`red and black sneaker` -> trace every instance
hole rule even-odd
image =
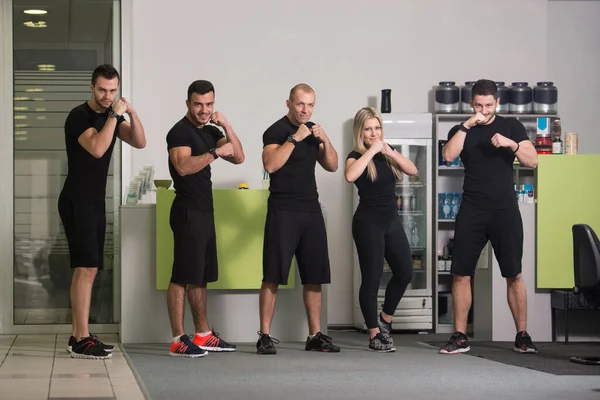
[[[531,353],[535,354],[538,353],[538,349],[532,342],[530,335],[526,331],[522,331],[517,333],[514,346],[514,351],[520,353]]]
[[[448,342],[440,348],[439,353],[442,354],[454,354],[465,353],[469,351],[470,347],[467,336],[463,333],[458,331],[453,334]]]
[[[98,359],[102,360],[111,358],[112,354],[104,350],[99,342],[93,337],[89,336],[73,343],[71,350],[70,356],[71,358],[90,359]]]
[[[114,346],[112,345],[106,344],[100,341],[96,335],[90,333],[90,337],[94,338],[106,352],[110,353],[114,350]],[[74,336],[70,336],[68,343],[67,350],[70,353],[72,351],[72,347],[76,340]]]

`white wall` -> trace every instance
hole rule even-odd
[[[564,132],[577,132],[579,136],[579,153],[595,154],[600,153],[600,137],[597,126],[598,100],[600,96],[600,81],[599,77],[600,65],[600,25],[597,20],[600,15],[600,1],[549,1],[548,6],[547,43],[547,63],[548,79],[553,80],[559,91],[559,111]]]
[[[356,5],[340,0],[309,0],[295,4],[265,0],[209,2],[174,0],[166,8],[157,0],[132,0],[131,15],[123,15],[125,24],[131,18],[131,43],[124,43],[124,53],[131,52],[131,99],[146,128],[148,143],[144,150],[132,152],[132,175],[145,165],[155,165],[157,178],[168,177],[165,135],[172,125],[185,114],[186,87],[195,79],[210,79],[216,86],[216,109],[223,112],[241,138],[247,156],[243,166],[233,166],[220,161],[213,165],[214,187],[231,187],[244,180],[255,188],[260,186],[262,134],[269,125],[286,113],[285,100],[291,86],[305,81],[317,91],[317,103],[313,120],[322,124],[340,155],[340,170],[333,174],[319,170],[317,177],[321,200],[328,206],[330,256],[333,280],[329,290],[328,312],[331,325],[352,323],[351,212],[351,187],[343,178],[343,163],[352,143],[346,125],[358,109],[378,99],[382,88],[392,88],[392,112],[428,112],[432,88],[441,80],[455,80],[459,83],[483,77],[510,82],[517,80],[536,81],[546,77],[546,0],[475,1],[469,0],[373,1]],[[298,7],[296,15],[287,10]]]

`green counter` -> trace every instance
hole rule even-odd
[[[591,154],[587,155],[548,155],[540,156],[536,174],[537,208],[537,289],[573,289],[574,279],[572,225],[577,224],[587,224],[599,234],[600,230],[600,186],[597,175],[600,170],[600,155]]]
[[[267,210],[268,190],[239,190],[213,190],[219,271],[219,280],[208,285],[208,289],[260,289],[262,278],[262,257],[264,228]],[[156,191],[156,219],[157,241],[156,255],[157,263],[157,290],[167,290],[170,281],[173,259],[173,236],[169,223],[170,208],[175,196],[174,190],[163,190]],[[292,268],[289,276],[288,285],[279,287],[284,288],[293,288],[295,273]]]

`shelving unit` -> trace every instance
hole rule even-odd
[[[455,219],[440,219],[438,213],[438,193],[457,192],[462,193],[462,186],[464,178],[464,166],[448,166],[440,165],[439,140],[447,140],[447,134],[451,128],[469,118],[471,114],[434,114],[434,141],[433,145],[434,155],[433,176],[435,181],[433,185],[434,191],[433,200],[434,206],[432,212],[434,221],[432,232],[433,238],[432,257],[436,266],[433,270],[434,330],[438,333],[454,333],[451,290],[452,286],[452,275],[447,271],[438,271],[437,264],[438,253],[442,250],[448,239],[454,236]],[[528,129],[536,129],[537,118],[560,118],[555,114],[498,114],[501,116],[519,119]],[[516,184],[533,184],[535,179],[534,169],[525,167],[515,164],[514,169],[514,178]],[[473,306],[469,315],[468,331],[471,331],[473,326]]]

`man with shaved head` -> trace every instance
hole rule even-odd
[[[263,254],[263,281],[260,292],[260,326],[257,354],[276,354],[275,344],[279,342],[270,335],[270,327],[273,317],[278,286],[287,284],[292,259],[295,255],[302,283],[309,328],[305,351],[339,352],[340,348],[332,343],[331,338],[321,332],[320,322],[322,299],[321,285],[330,283],[330,268],[325,225],[318,197],[315,175],[316,161],[327,171],[334,172],[338,169],[338,155],[321,125],[310,121],[315,105],[315,92],[309,85],[301,83],[293,87],[286,103],[288,113],[269,127],[263,135],[263,163],[265,171],[270,174],[270,192],[265,228]]]

